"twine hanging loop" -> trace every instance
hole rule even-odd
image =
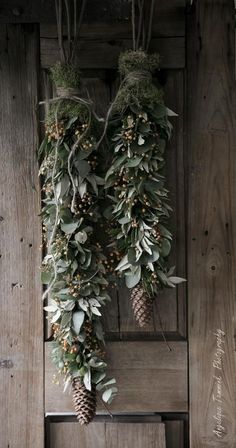
[[[58,97],[62,98],[67,97],[65,98],[76,96],[80,95],[78,94],[80,93],[78,88],[70,87],[56,87],[56,92]]]

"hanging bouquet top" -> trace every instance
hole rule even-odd
[[[119,57],[119,61],[118,65],[120,74],[124,77],[130,74],[135,73],[144,73],[151,74],[160,68],[160,56],[157,54],[147,54],[144,50],[140,49],[141,50],[128,50],[122,53]]]
[[[113,105],[113,113],[116,112],[123,113],[127,108],[134,109],[137,111],[143,109],[145,106],[150,109],[161,102],[163,97],[162,91],[153,82],[152,75],[160,66],[160,58],[158,54],[149,55],[143,50],[130,50],[121,54],[119,60],[119,71],[123,79]]]

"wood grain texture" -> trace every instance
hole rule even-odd
[[[84,68],[111,69],[116,68],[119,55],[122,51],[132,48],[132,43],[131,39],[123,39],[109,40],[105,37],[101,38],[103,39],[79,40],[76,61],[82,69]],[[150,46],[150,52],[154,50],[160,52],[161,56],[161,64],[162,68],[183,68],[185,65],[185,41],[184,37],[178,37],[164,38],[161,37],[152,39]],[[58,43],[56,39],[40,38],[41,54],[41,63],[43,68],[47,68],[56,63],[59,59]]]
[[[94,35],[97,36],[106,34],[109,40],[117,36],[126,37],[131,35],[130,17],[131,11],[131,4],[125,0],[103,0],[103,2],[96,0],[89,0],[85,11],[84,20],[84,25],[81,30],[81,37]],[[43,25],[42,30],[43,35],[47,37],[55,37],[55,27],[48,26],[55,23],[55,9],[53,0],[36,0],[38,1],[19,0],[16,4],[15,0],[2,0],[0,11],[0,22],[4,23],[17,22],[39,22]],[[183,36],[185,33],[185,0],[165,0],[165,2],[155,2],[154,12],[153,29],[154,36]],[[98,24],[98,18],[100,23]]]
[[[184,448],[184,422],[180,420],[176,421],[172,420],[168,420],[170,421],[165,421],[165,425],[166,443],[166,448]]]
[[[106,443],[109,448],[121,448],[125,447],[130,448],[136,447],[135,448],[151,447],[156,448],[166,448],[165,441],[165,427],[163,423],[139,423],[133,424],[129,423],[111,424],[106,424]]]
[[[187,349],[186,342],[182,341],[170,343],[172,349],[171,353],[164,342],[150,341],[145,342],[131,341],[127,342],[112,342],[107,344],[107,359],[109,367],[108,376],[116,377],[119,393],[110,407],[113,413],[124,412],[187,412]],[[58,387],[52,383],[52,378],[55,371],[50,359],[48,344],[46,344],[45,363],[45,407],[46,413],[73,412],[72,399],[70,395],[62,393],[62,386]],[[104,411],[103,405],[99,405],[99,412]]]
[[[235,342],[236,294],[235,268],[236,264],[236,154],[235,150],[236,132],[236,85],[234,77],[234,43],[233,2],[222,0],[215,2],[204,0],[196,3],[196,10],[189,19],[188,26],[188,155],[189,178],[188,195],[188,226],[189,230],[188,243],[189,334],[190,386],[190,432],[191,448],[234,448],[236,439],[236,384],[235,380],[236,364]],[[226,333],[219,338],[215,334],[220,330]]]
[[[43,335],[41,289],[39,266],[41,262],[39,247],[41,242],[40,221],[38,216],[40,209],[36,152],[38,144],[36,108],[39,53],[38,48],[38,27],[34,25],[3,25],[0,31],[0,50],[1,54],[0,73],[0,89],[1,93],[0,114],[1,193],[0,218],[1,233],[0,244],[1,313],[0,318],[0,390],[1,400],[0,413],[1,439],[0,446],[6,448],[43,448]]]
[[[76,423],[66,423],[50,423],[50,448],[102,448],[106,447],[113,448],[145,448],[166,448],[165,441],[165,425],[162,423],[127,423],[93,422],[87,427],[82,427]]]

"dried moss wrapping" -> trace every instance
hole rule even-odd
[[[124,78],[124,80],[117,95],[113,108],[114,112],[123,113],[128,108],[142,109],[146,107],[151,109],[155,107],[155,104],[159,104],[163,102],[163,91],[155,85],[152,80],[152,75],[154,71],[159,69],[160,65],[160,56],[157,54],[149,55],[141,50],[134,51],[128,50],[120,55],[119,62],[119,72]]]
[[[138,50],[134,51],[133,50],[129,50],[120,54],[119,61],[119,71],[121,76],[125,76],[129,73],[135,71],[142,70],[146,70],[152,73],[160,68],[160,57],[158,54],[154,54],[150,55],[142,50]]]
[[[54,83],[57,87],[70,88],[74,88],[76,89],[80,87],[81,81],[81,74],[79,69],[75,66],[71,64],[61,64],[63,63],[57,62],[50,70],[51,74],[51,78]]]
[[[57,118],[59,121],[64,119],[69,120],[72,118],[77,116],[80,117],[80,121],[84,123],[88,123],[89,117],[89,112],[87,107],[83,104],[73,101],[75,100],[61,99],[59,108],[57,102],[54,102],[50,104],[48,113],[46,119],[46,124],[50,124],[54,122],[55,122],[55,114],[57,110]]]

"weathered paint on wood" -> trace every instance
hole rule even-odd
[[[235,150],[236,134],[236,85],[234,77],[234,63],[235,53],[233,41],[234,37],[233,2],[222,0],[215,2],[203,0],[196,3],[196,12],[189,18],[188,29],[188,146],[188,197],[188,227],[189,231],[188,240],[189,336],[190,384],[190,432],[191,448],[235,448],[236,438],[236,355],[235,351],[236,287],[235,267],[236,263],[236,154]]]
[[[76,423],[50,423],[50,448],[78,448],[102,448],[106,447],[113,448],[142,448],[146,447],[159,448],[166,448],[165,439],[165,427],[164,423],[127,423],[93,422],[87,427],[82,427]]]
[[[164,342],[152,341],[143,342],[135,341],[126,341],[124,342],[111,342],[107,344],[107,357],[109,368],[108,376],[116,377],[119,393],[110,407],[113,413],[123,412],[186,412],[188,407],[187,400],[187,345],[185,341],[170,342],[171,352]],[[63,386],[59,387],[52,383],[52,378],[55,371],[50,359],[50,349],[46,342],[45,357],[45,407],[46,413],[73,412],[72,400],[70,395],[62,393]],[[105,411],[102,405],[99,405],[99,411]]]
[[[38,26],[30,25],[2,25],[0,32],[0,90],[1,94],[0,109],[0,155],[1,159],[0,170],[1,184],[0,223],[1,230],[0,249],[1,310],[0,321],[0,391],[1,401],[0,412],[1,440],[0,445],[4,448],[43,448],[43,360],[43,334],[41,288],[39,267],[41,260],[39,248],[41,240],[40,220],[38,216],[40,209],[36,151],[38,146],[36,110],[37,102],[37,89],[39,54],[38,47]]]

